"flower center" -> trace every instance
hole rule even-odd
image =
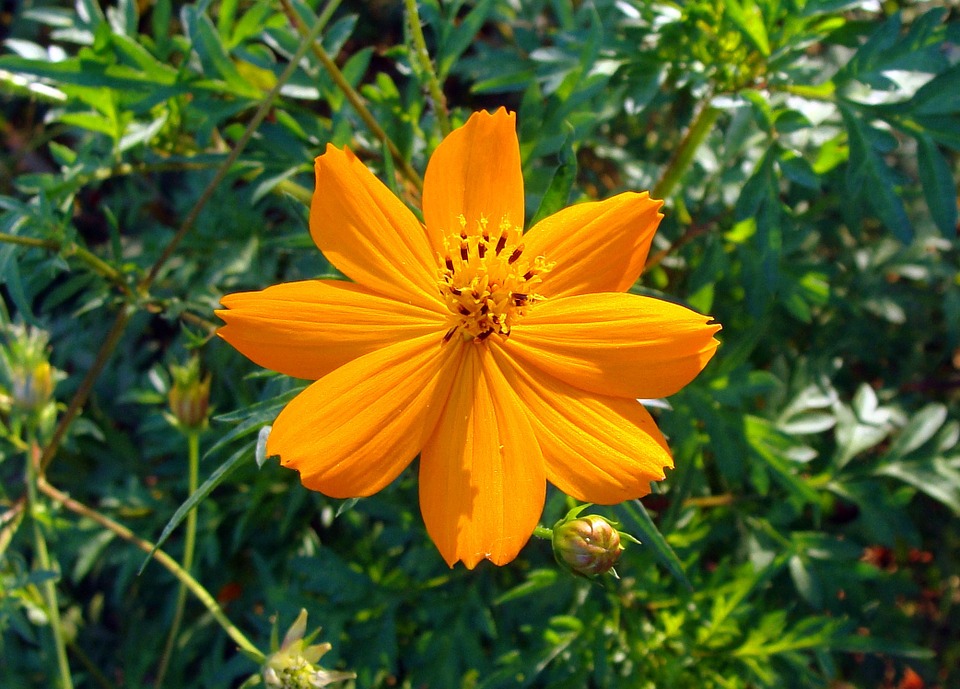
[[[466,219],[460,215],[460,233],[449,234],[444,240],[445,255],[441,256],[438,284],[441,296],[450,311],[449,321],[450,327],[443,339],[448,342],[459,330],[463,338],[482,342],[492,335],[508,336],[512,327],[537,302],[545,298],[534,291],[542,282],[542,275],[552,269],[543,256],[530,257],[525,255],[520,230],[504,218],[495,232],[491,232],[486,218],[482,217],[474,231],[468,233]]]

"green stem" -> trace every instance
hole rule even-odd
[[[64,244],[56,240],[40,239],[4,233],[0,233],[0,242],[35,248],[40,248],[52,251],[62,252],[66,257],[75,256],[90,267],[94,271],[114,284],[129,296],[130,290],[121,272],[88,250],[74,243]]]
[[[29,455],[27,459],[27,484],[29,511],[33,528],[34,541],[38,570],[53,571],[46,542],[39,520],[39,505],[37,492],[39,461],[39,447],[35,441],[31,439]],[[42,585],[52,633],[60,678],[61,689],[73,689],[60,615],[55,581],[47,578]]]
[[[40,477],[37,482],[38,489],[71,511],[92,520],[147,553],[176,577],[207,609],[224,630],[237,644],[243,650],[258,663],[264,662],[265,656],[226,616],[211,594],[170,556],[162,550],[158,549],[150,542],[135,535],[131,530],[81,503],[56,488]]]
[[[691,163],[697,150],[707,136],[720,113],[719,109],[713,107],[707,102],[701,108],[663,172],[659,181],[651,192],[651,196],[658,199],[664,199],[669,196]]]
[[[423,188],[423,182],[420,176],[405,159],[397,147],[378,123],[373,115],[366,106],[362,98],[346,79],[336,64],[319,42],[314,42],[312,46],[313,53],[374,136],[387,146],[389,152],[395,163],[408,180],[416,186],[420,192]],[[280,0],[289,20],[302,36],[306,37],[307,29],[297,13],[288,0]]]
[[[44,472],[55,455],[71,423],[80,412],[89,396],[95,382],[121,337],[132,314],[132,309],[125,305],[118,313],[114,322],[103,343],[99,349],[93,364],[84,377],[75,393],[68,404],[67,408],[57,425],[52,437],[45,447],[40,460],[40,473]]]
[[[187,591],[186,585],[181,581],[179,586],[174,615],[171,626],[157,673],[155,687],[161,687],[167,671],[182,620],[185,607]],[[199,431],[195,429],[187,430],[188,454],[188,496],[193,494],[197,490],[198,484],[199,450]],[[197,511],[195,507],[187,513],[184,552],[181,566],[185,572],[189,573],[192,567],[195,548],[197,519]]]
[[[553,530],[549,528],[537,525],[534,530],[533,535],[535,537],[546,540],[552,540],[553,536]]]
[[[427,76],[427,86],[434,104],[442,134],[446,137],[451,131],[451,125],[449,120],[447,104],[439,79],[428,51],[417,6],[416,0],[405,0],[407,13],[416,56],[419,60],[422,69]]]

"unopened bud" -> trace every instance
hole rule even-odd
[[[168,401],[171,412],[179,425],[187,429],[195,429],[203,427],[207,421],[211,378],[209,374],[201,379],[199,359],[193,358],[186,366],[171,366],[171,373],[173,380],[168,395]]]
[[[8,398],[12,408],[22,413],[31,414],[41,413],[52,399],[57,378],[63,376],[51,366],[48,359],[48,334],[44,331],[19,325],[8,325],[4,328],[5,342],[0,343],[0,372],[7,380],[9,385]]]
[[[15,368],[12,373],[12,384],[11,395],[14,406],[26,412],[40,411],[52,398],[54,383],[51,365],[46,361],[40,361],[27,368]]]
[[[616,528],[617,524],[597,515],[579,516],[591,504],[585,504],[570,510],[565,517],[556,523],[552,531],[552,543],[555,556],[558,562],[576,574],[587,577],[593,577],[609,572],[616,576],[614,568],[624,549],[623,540],[640,544],[638,540],[629,534],[621,532]]]

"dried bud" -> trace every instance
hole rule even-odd
[[[326,670],[316,665],[320,659],[331,647],[329,643],[310,645],[304,639],[308,611],[302,609],[300,614],[288,630],[280,647],[268,657],[262,669],[262,676],[266,686],[277,689],[313,689],[320,688],[356,677],[355,673]]]
[[[168,401],[170,409],[177,423],[185,429],[197,429],[203,427],[207,422],[211,378],[209,374],[201,380],[199,358],[192,358],[186,366],[171,366],[172,384],[168,393]]]
[[[614,523],[598,515],[578,516],[581,512],[591,505],[587,504],[573,509],[553,527],[552,545],[557,561],[577,574],[588,577],[592,577],[611,571],[619,559],[624,547],[621,543],[621,536],[629,541],[639,542],[628,534],[621,534]]]

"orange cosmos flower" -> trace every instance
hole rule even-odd
[[[624,293],[638,279],[660,218],[660,202],[638,193],[624,193],[604,201],[578,204],[551,216],[523,235],[524,191],[514,113],[477,113],[440,143],[427,166],[423,194],[423,223],[349,151],[330,147],[316,161],[316,188],[310,212],[310,233],[326,258],[354,282],[311,279],[223,297],[219,335],[260,366],[315,381],[285,407],[273,425],[266,451],[299,472],[304,485],[334,498],[369,496],[390,484],[419,453],[420,504],[427,531],[450,567],[460,560],[470,569],[485,557],[500,566],[514,559],[538,523],[548,481],[578,500],[609,505],[644,495],[672,462],[666,442],[638,398],[658,398],[677,392],[700,372],[718,347],[711,319],[670,302]]]

